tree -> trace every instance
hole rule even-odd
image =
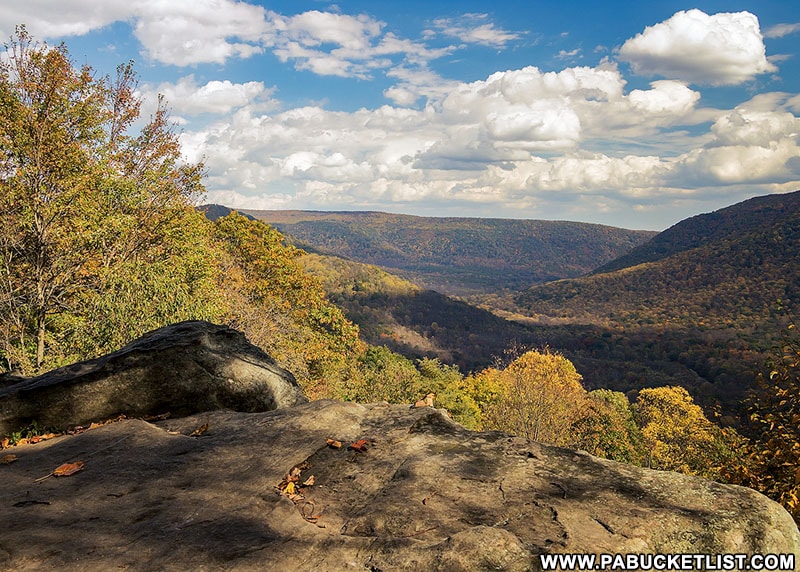
[[[674,471],[712,478],[720,478],[724,466],[735,456],[729,444],[733,440],[722,429],[707,419],[701,408],[695,404],[685,388],[673,386],[641,389],[636,402],[635,408],[644,441],[648,452],[648,466],[657,469]]]
[[[413,403],[417,398],[421,381],[420,373],[411,360],[392,351],[384,346],[368,346],[358,359],[358,366],[341,385],[337,397],[342,399],[366,403],[385,401],[392,403]]]
[[[588,393],[587,405],[584,415],[573,424],[574,446],[591,454],[624,463],[641,465],[645,456],[643,439],[627,397],[622,393],[599,388]]]
[[[581,377],[571,362],[558,353],[529,351],[517,358],[502,371],[492,367],[475,376],[474,385],[482,385],[484,377],[489,384],[500,388],[496,395],[484,405],[483,422],[485,427],[505,431],[525,437],[529,440],[564,446],[573,441],[571,426],[581,415],[585,404],[586,392],[581,383]]]
[[[200,317],[217,315],[212,276],[214,265],[198,256],[204,250],[202,241],[190,248],[181,235],[186,232],[204,236],[191,202],[202,192],[202,166],[182,163],[179,144],[163,100],[151,120],[138,132],[130,133],[140,111],[140,102],[135,95],[136,79],[132,64],[119,66],[116,78],[96,77],[90,66],[75,67],[64,45],[52,47],[34,42],[22,26],[6,46],[6,57],[0,61],[0,302],[2,310],[0,347],[6,368],[16,367],[30,372],[61,363],[76,346],[84,358],[125,340],[113,332],[125,332],[125,338],[143,332],[146,325],[162,325],[178,315]],[[174,295],[179,274],[188,279],[181,284],[190,300],[178,296],[187,311],[175,313],[176,304],[141,325],[141,313],[127,311],[116,295],[137,282],[146,287],[126,298],[130,302],[163,301]],[[105,329],[101,326],[111,310],[115,315],[117,329]]]
[[[768,373],[759,375],[757,388],[751,398],[751,420],[756,436],[749,448],[749,454],[744,463],[739,463],[731,469],[733,482],[752,487],[779,502],[800,522],[800,339],[792,322],[782,341],[773,351],[767,363]]]
[[[474,430],[479,428],[481,415],[477,404],[470,394],[470,384],[461,373],[457,366],[444,364],[438,359],[432,358],[424,358],[417,361],[417,365],[421,378],[414,400],[415,401],[430,393],[434,394],[436,407],[446,409],[453,419],[468,428]]]
[[[328,301],[318,281],[304,272],[297,259],[303,251],[285,244],[283,235],[265,223],[250,220],[235,212],[214,222],[214,240],[219,250],[220,286],[226,305],[224,319],[230,325],[243,331],[252,342],[266,350],[277,362],[295,375],[306,393],[314,397],[331,397],[334,389],[350,371],[356,357],[363,349],[358,337],[358,327],[345,318],[341,310]]]

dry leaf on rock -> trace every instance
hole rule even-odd
[[[56,468],[53,472],[43,477],[38,478],[33,482],[40,482],[47,479],[52,476],[60,477],[72,475],[84,469],[85,462],[79,460],[73,463],[65,463]]]
[[[363,452],[367,452],[367,446],[371,444],[370,440],[365,439],[361,439],[352,443],[348,448],[356,451]]]
[[[83,461],[77,461],[74,463],[65,463],[61,465],[54,470],[52,474],[57,477],[68,476],[72,475],[84,469],[84,465],[85,465]]]
[[[204,434],[208,429],[209,427],[209,423],[205,423],[193,431],[190,435],[191,436],[200,436]]]
[[[0,457],[0,465],[6,465],[10,464],[14,462],[18,459],[16,455],[10,454]]]
[[[342,447],[342,443],[343,442],[329,438],[325,440],[328,447],[339,449]]]

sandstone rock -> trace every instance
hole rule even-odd
[[[141,416],[167,413],[176,416],[223,408],[249,412],[265,411],[306,402],[292,374],[277,366],[269,356],[248,342],[243,334],[230,328],[200,321],[189,321],[168,326],[149,333],[115,352],[99,358],[63,367],[30,379],[9,378],[16,382],[0,388],[0,437],[36,421],[40,426],[52,426],[61,429],[118,415]]]
[[[540,570],[539,555],[555,553],[753,553],[799,554],[800,534],[790,516],[780,506],[752,490],[681,475],[626,466],[569,450],[531,443],[496,432],[469,432],[433,408],[318,401],[264,413],[211,412],[153,423],[128,419],[80,434],[13,449],[18,461],[0,467],[0,570],[18,572],[62,569],[183,571],[187,570],[408,571]],[[300,483],[312,475],[315,481],[293,502],[277,488],[290,469],[301,465]],[[71,476],[35,481],[65,462],[84,461],[84,470]],[[346,448],[349,443],[363,439],[369,443],[363,452]],[[188,436],[205,423],[209,429],[199,437]],[[344,442],[339,449],[325,445],[328,438]]]

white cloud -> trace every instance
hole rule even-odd
[[[764,31],[764,37],[769,38],[780,38],[792,34],[800,32],[800,22],[795,23],[787,23],[774,25]]]
[[[269,96],[273,93],[274,89],[267,89],[262,82],[249,82],[238,84],[233,83],[228,80],[221,81],[213,80],[202,85],[198,85],[193,74],[182,78],[176,83],[163,83],[156,86],[146,85],[141,88],[141,94],[147,101],[155,101],[157,93],[163,95],[174,113],[180,116],[194,116],[207,113],[220,115],[230,113],[239,108],[249,105],[260,104],[263,110],[276,107],[277,103],[269,100]]]
[[[674,177],[687,183],[696,182],[720,184],[757,183],[779,183],[787,181],[797,176],[794,165],[800,155],[800,119],[790,112],[791,100],[787,94],[761,94],[720,116],[711,127],[711,133],[715,136],[707,144],[684,155],[676,167]]]
[[[297,69],[310,71],[319,75],[366,78],[376,69],[388,69],[400,60],[409,65],[421,65],[455,51],[454,45],[431,49],[423,43],[402,38],[384,30],[386,24],[367,15],[349,15],[313,10],[287,17],[251,3],[237,0],[109,0],[98,4],[92,0],[28,0],[28,2],[0,3],[0,22],[12,27],[19,22],[27,22],[29,30],[35,37],[56,38],[87,33],[116,22],[129,22],[145,56],[155,62],[178,66],[190,66],[207,63],[222,64],[234,58],[248,58],[269,49],[284,62],[292,62]],[[14,30],[10,28],[4,31],[7,38]]]
[[[155,61],[180,66],[186,66],[204,63],[223,63],[232,58],[245,58],[263,52],[262,39],[270,30],[262,7],[229,0],[177,0],[170,2],[160,2],[149,0],[147,9],[137,13],[134,34],[144,47],[147,55]]]
[[[623,153],[618,156],[583,149],[597,139],[640,139],[636,148],[649,139],[660,140],[660,130],[679,122],[708,121],[708,114],[696,117],[699,94],[678,81],[654,81],[649,90],[635,90],[625,95],[625,81],[614,66],[568,68],[559,72],[545,72],[533,67],[496,73],[482,81],[458,84],[420,110],[386,106],[349,113],[329,111],[315,106],[292,109],[271,115],[255,112],[246,106],[235,114],[233,121],[219,122],[203,132],[185,135],[195,154],[207,156],[213,190],[253,189],[261,199],[273,189],[281,198],[291,194],[293,208],[342,208],[345,204],[367,208],[379,206],[384,201],[452,200],[464,204],[526,205],[539,193],[609,194],[640,199],[656,196],[667,181],[675,187],[674,167],[680,163],[688,177],[688,158]],[[763,107],[774,107],[778,102],[763,102]]]
[[[692,90],[681,82],[669,80],[659,80],[651,83],[651,90],[632,90],[628,97],[633,106],[653,114],[661,114],[680,115],[691,112],[700,99],[700,93]]]
[[[619,51],[619,58],[630,63],[635,73],[645,75],[656,75],[697,84],[724,85],[740,84],[762,73],[774,72],[777,68],[767,60],[762,36],[760,32],[758,18],[749,12],[708,14],[696,9],[678,12],[664,22],[648,27],[641,33],[625,42]]]
[[[36,38],[49,37],[59,37],[85,34],[119,20],[125,21],[134,16],[133,2],[126,0],[110,0],[98,3],[93,0],[73,0],[69,2],[61,2],[57,0],[29,0],[25,2],[0,2],[0,34],[5,39],[13,33],[15,25],[24,23],[31,34]]]
[[[261,52],[272,30],[264,9],[259,6],[236,0],[106,0],[99,2],[92,0],[29,0],[25,2],[3,3],[0,7],[0,21],[10,25],[25,22],[33,36],[53,38],[85,34],[115,22],[129,22],[146,55],[157,62],[182,66],[213,62],[222,63],[233,57],[248,57]],[[7,37],[12,30],[2,30]]]
[[[469,13],[456,18],[442,18],[434,21],[433,25],[441,34],[458,39],[462,42],[482,45],[500,49],[505,47],[508,43],[521,37],[520,33],[506,31],[495,27],[494,23],[488,20],[488,14]],[[428,35],[432,36],[435,32],[429,31]]]

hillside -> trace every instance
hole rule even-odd
[[[298,246],[308,251],[334,255],[377,266],[422,286],[448,294],[461,296],[519,290],[538,283],[583,275],[601,264],[609,262],[654,236],[654,232],[629,230],[599,225],[573,222],[464,218],[434,218],[371,212],[243,211],[242,212],[273,225]]]
[[[796,312],[800,301],[800,266],[797,262],[800,249],[800,192],[759,197],[710,214],[693,217],[677,224],[630,254],[588,276],[534,287],[516,297],[517,304],[527,312],[594,323],[652,324],[700,327],[751,329],[773,323],[787,310]]]
[[[800,304],[800,193],[760,197],[707,215],[691,218],[679,223],[627,258],[631,265],[611,271],[536,286],[514,297],[520,315],[534,316],[537,323],[561,322],[559,344],[572,349],[571,359],[599,371],[620,372],[622,364],[629,364],[623,376],[609,377],[607,386],[625,391],[643,383],[635,365],[649,362],[662,365],[656,369],[666,374],[672,368],[687,368],[696,374],[696,381],[681,379],[680,383],[707,405],[716,402],[724,411],[733,412],[755,380],[755,371],[763,364],[764,354],[779,337],[791,317],[797,317]],[[582,330],[593,332],[582,343],[569,333]]]
[[[651,240],[636,247],[628,253],[594,270],[594,274],[604,273],[648,262],[654,262],[675,254],[696,248],[719,240],[746,234],[781,223],[784,219],[794,217],[800,208],[800,191],[791,193],[756,197],[726,208],[686,219],[660,233]]]
[[[348,319],[359,325],[361,338],[372,345],[383,345],[410,358],[437,357],[445,363],[458,365],[462,372],[477,371],[491,365],[513,344],[534,343],[532,332],[524,325],[501,318],[489,311],[446,296],[435,291],[425,289],[376,267],[328,255],[308,254],[298,260],[305,270],[320,279],[329,299],[343,310]]]

